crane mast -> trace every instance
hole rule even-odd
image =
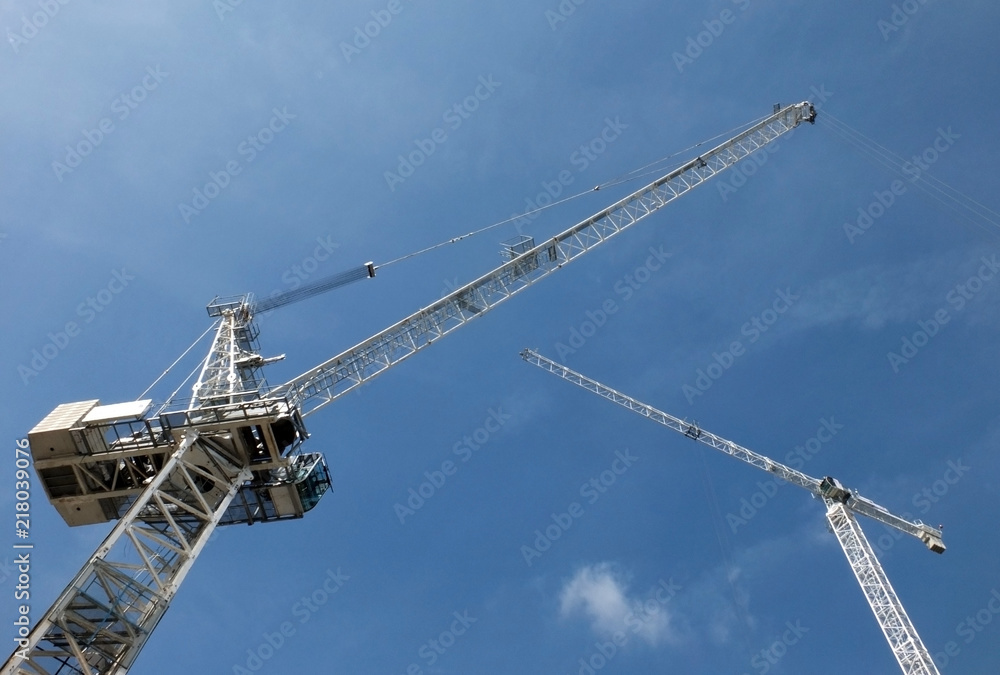
[[[309,436],[302,419],[506,300],[807,121],[815,120],[814,108],[807,101],[777,110],[736,136],[542,244],[524,236],[504,246],[505,264],[281,386],[269,388],[261,372],[264,365],[284,357],[262,357],[254,314],[376,273],[373,263],[308,287],[303,295],[289,294],[257,303],[252,295],[213,300],[207,311],[219,324],[188,403],[153,411],[150,399],[103,406],[98,400],[61,404],[28,433],[34,465],[50,502],[70,526],[120,520],[104,542],[1,668],[0,675],[125,675],[217,525],[299,519],[332,487],[323,454],[303,452],[302,444]]]
[[[853,513],[857,512],[918,538],[932,551],[942,554],[945,550],[940,531],[918,521],[912,522],[898,516],[845,488],[834,478],[816,479],[663,412],[587,377],[526,348],[521,354],[524,360],[642,416],[811,492],[826,503],[828,521],[838,540],[901,669],[907,675],[939,675],[933,659],[921,640]]]
[[[842,503],[827,499],[827,519],[845,554],[857,580],[903,673],[915,675],[938,675],[938,670],[931,655],[923,643],[890,583],[868,540],[849,507]]]
[[[3,673],[95,673],[125,673],[170,604],[172,598],[241,485],[252,477],[249,469],[200,441],[196,430],[186,431],[179,447],[150,484],[36,626],[24,646],[25,661],[15,670],[13,660],[4,667]],[[154,513],[163,517],[161,522],[145,522]]]

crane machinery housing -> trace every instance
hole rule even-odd
[[[663,412],[587,377],[526,348],[521,354],[524,360],[674,431],[774,475],[779,479],[806,489],[825,503],[828,522],[843,550],[853,571],[903,673],[907,675],[938,675],[938,669],[899,600],[862,529],[853,514],[858,513],[917,538],[935,553],[943,553],[945,549],[941,531],[919,521],[911,521],[896,515],[844,486],[835,477],[817,479],[713,434],[697,426]]]
[[[103,405],[98,399],[60,404],[31,430],[28,436],[35,469],[49,500],[68,525],[74,526],[118,520],[111,532],[4,664],[1,675],[124,675],[132,665],[216,526],[277,521],[303,517],[332,486],[324,455],[303,450],[303,442],[309,437],[304,418],[484,313],[806,122],[815,121],[814,106],[804,102],[779,109],[730,139],[541,244],[523,235],[503,246],[504,264],[279,387],[268,386],[262,367],[282,357],[261,357],[254,314],[296,300],[299,296],[258,301],[251,295],[213,300],[207,310],[218,326],[189,401],[156,407],[150,399]],[[375,274],[376,265],[371,263],[305,290],[317,292]]]

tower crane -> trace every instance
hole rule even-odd
[[[774,475],[779,479],[805,489],[824,502],[827,508],[826,515],[831,528],[841,546],[869,604],[904,675],[938,675],[939,671],[898,598],[854,514],[861,514],[919,539],[933,552],[940,554],[945,550],[941,531],[919,521],[912,521],[896,515],[844,486],[833,477],[816,479],[659,410],[604,385],[547,358],[527,348],[520,353],[524,360],[638,414],[708,446]]]
[[[150,399],[111,404],[93,400],[60,404],[31,430],[28,436],[35,469],[51,503],[70,526],[118,520],[108,536],[28,634],[16,637],[18,647],[0,670],[1,675],[124,675],[135,660],[215,528],[221,525],[278,521],[303,517],[332,486],[324,455],[302,449],[308,435],[303,419],[474,319],[797,127],[816,118],[814,107],[806,101],[780,109],[720,145],[541,244],[523,235],[503,246],[504,264],[283,385],[268,387],[262,367],[283,357],[262,357],[254,314],[376,273],[372,263],[286,296],[258,300],[252,295],[213,299],[206,309],[218,325],[189,402],[156,408]]]

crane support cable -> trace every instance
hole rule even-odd
[[[863,154],[873,163],[888,169],[964,220],[995,235],[1000,227],[1000,214],[948,184],[934,177],[924,168],[919,168],[910,161],[866,136],[843,121],[824,111],[824,115],[820,119],[821,125]]]
[[[764,120],[768,116],[762,116],[756,119],[738,126],[692,145],[686,148],[649,163],[602,184],[595,189],[614,186],[664,171],[663,163],[668,160],[684,154],[712,141],[738,133]],[[672,170],[685,162],[681,162],[669,168]]]
[[[866,143],[869,147],[894,160],[895,164],[901,169],[909,162],[892,151],[866,136],[843,121],[825,112],[823,120],[829,122],[829,126],[835,126]],[[1000,214],[979,202],[966,195],[957,189],[927,173],[921,173],[921,177],[927,179],[928,183],[941,186],[942,191],[946,190],[952,192],[965,200],[967,205],[973,205],[984,211],[983,217],[988,219],[995,223],[1000,222]],[[977,212],[972,206],[966,206],[970,211]],[[912,179],[912,174],[905,174],[910,176]]]
[[[492,224],[471,232],[449,239],[391,260],[377,267],[386,267],[393,264],[431,251],[444,246],[452,244],[470,237],[509,223],[539,212],[578,198],[600,188],[599,186],[591,190],[587,190],[526,212]]]
[[[373,263],[369,262],[361,266],[328,276],[290,291],[274,295],[257,303],[255,309],[257,313],[261,313],[296,302],[363,279],[374,277],[376,268]]]
[[[591,188],[496,222],[473,231],[437,243],[391,260],[378,266],[385,267],[423,254],[524,218],[529,217],[540,212],[576,199],[599,190],[638,180],[653,174],[661,173],[665,170],[662,165],[667,161],[720,138],[731,135],[760,122],[764,116],[694,144],[684,149],[672,153]],[[669,168],[673,170],[686,162],[681,162]]]
[[[137,397],[137,400],[142,398],[165,376],[210,332],[216,328],[218,322],[213,322],[205,332],[200,336],[158,377]]]
[[[156,413],[157,416],[172,405],[178,394],[195,376],[202,368],[203,364],[199,362],[194,367],[188,375],[159,407]],[[214,328],[217,324],[212,324]]]

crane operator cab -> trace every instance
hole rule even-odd
[[[27,434],[36,472],[51,503],[70,526],[98,523],[121,518],[176,451],[186,429],[197,430],[199,441],[188,450],[188,459],[196,465],[209,466],[212,461],[205,452],[202,442],[226,455],[234,464],[251,468],[252,478],[241,486],[219,524],[251,523],[298,518],[313,508],[332,485],[323,454],[302,452],[302,442],[309,437],[298,410],[282,399],[256,400],[225,405],[150,414],[150,399],[102,406],[98,400],[61,404]],[[219,489],[206,481],[197,487],[202,492]]]

